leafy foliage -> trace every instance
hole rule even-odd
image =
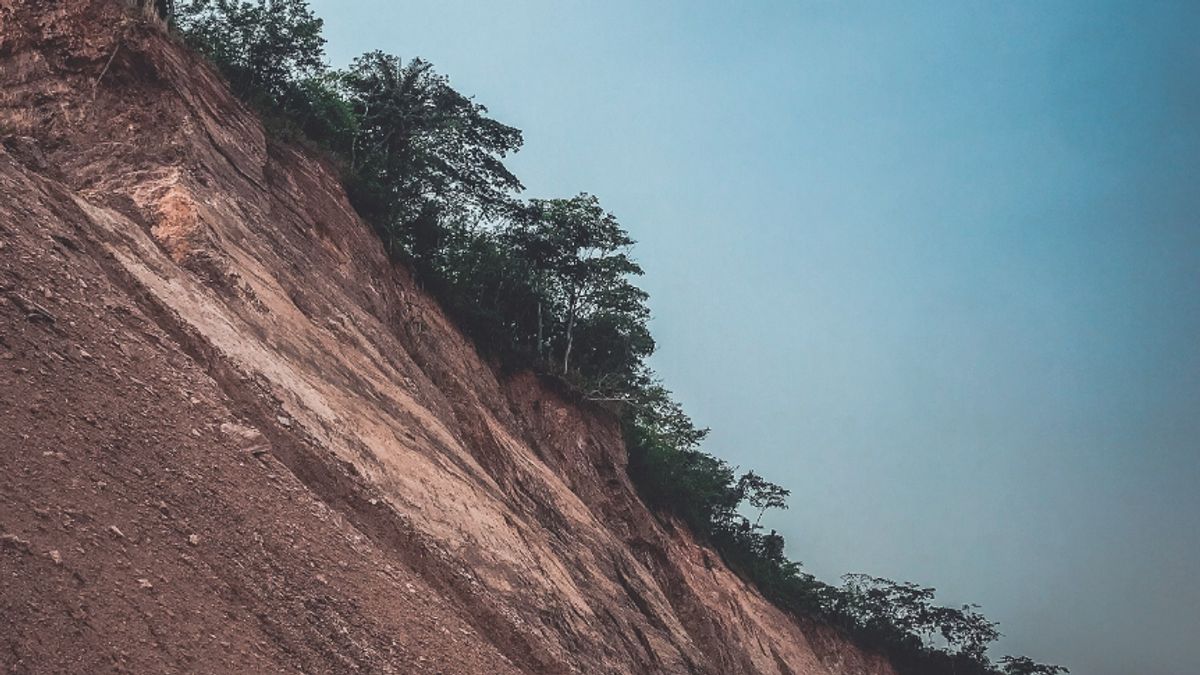
[[[1058,675],[1068,670],[1021,657],[1003,657],[998,668],[988,660],[987,649],[1001,634],[974,606],[948,607],[935,605],[933,588],[864,575],[846,575],[840,587],[822,583],[785,555],[785,539],[774,530],[764,533],[761,522],[766,510],[787,508],[788,490],[751,471],[742,472],[700,448],[709,431],[695,425],[644,363],[656,346],[648,328],[647,294],[632,282],[643,271],[630,255],[634,241],[593,195],[519,202],[520,182],[502,161],[522,145],[521,131],[487,117],[487,109],[452,88],[448,80],[420,58],[407,61],[375,50],[358,58],[345,71],[331,71],[324,63],[322,24],[303,0],[193,0],[180,2],[173,21],[187,40],[221,69],[237,94],[261,110],[270,127],[279,134],[323,146],[344,169],[346,188],[360,214],[375,227],[390,254],[405,261],[481,348],[523,366],[554,373],[572,382],[589,398],[623,402],[622,424],[629,453],[628,471],[648,505],[661,514],[675,516],[714,547],[729,564],[783,609],[842,628],[863,644],[886,653],[900,672],[927,675]]]
[[[611,214],[604,211],[595,197],[583,194],[571,199],[533,200],[517,220],[507,237],[526,264],[553,314],[562,317],[560,324],[549,327],[539,325],[537,353],[543,354],[549,341],[552,353],[561,354],[561,373],[570,372],[577,339],[584,348],[580,352],[581,370],[590,374],[632,376],[634,368],[653,351],[654,344],[645,325],[649,318],[646,293],[632,284],[628,277],[643,274],[640,266],[630,258],[629,251],[634,242]]]
[[[353,197],[363,214],[381,226],[390,251],[405,250],[415,262],[435,256],[444,244],[443,220],[476,217],[490,219],[510,213],[516,207],[513,193],[522,189],[519,180],[502,164],[502,158],[522,145],[521,131],[486,117],[486,109],[455,91],[444,76],[435,73],[429,63],[416,58],[404,65],[398,57],[376,51],[361,55],[341,77],[343,89],[358,122],[349,157],[351,174],[360,178],[353,186]]]
[[[178,3],[174,20],[191,43],[218,65],[238,95],[271,102],[285,101],[292,93],[295,85],[325,72],[323,22],[312,13],[305,0],[263,0],[259,2],[244,0],[191,0]]]
[[[1005,656],[1001,660],[1003,675],[1056,675],[1069,672],[1067,668],[1055,665],[1038,664],[1027,657],[1019,657]]]

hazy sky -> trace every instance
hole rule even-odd
[[[660,348],[652,363],[699,423],[713,427],[708,450],[792,488],[791,509],[769,521],[787,536],[790,554],[823,579],[856,570],[936,586],[945,602],[979,602],[1007,636],[998,650],[1069,665],[1076,675],[1183,675],[1200,669],[1200,158],[1200,2],[772,2],[317,1],[335,66],[370,48],[426,58],[501,120],[525,130],[526,147],[511,163],[536,198],[594,192],[638,240]]]

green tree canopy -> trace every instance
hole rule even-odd
[[[417,259],[438,249],[442,239],[441,226],[446,219],[470,217],[489,219],[508,214],[515,208],[514,193],[522,189],[520,181],[503,165],[503,158],[521,147],[522,132],[488,117],[486,108],[454,90],[446,77],[435,72],[430,63],[416,58],[404,64],[398,57],[377,51],[358,57],[342,76],[342,86],[358,124],[349,157],[352,173],[360,177],[352,195],[363,214],[385,228],[390,249],[399,246]]]
[[[563,321],[556,339],[562,373],[570,372],[578,332],[585,331],[595,340],[590,340],[592,365],[620,369],[631,377],[639,361],[652,352],[654,345],[646,326],[650,314],[644,303],[648,296],[629,281],[629,277],[642,275],[642,268],[628,255],[633,241],[611,213],[604,211],[596,197],[585,193],[569,199],[533,200],[517,220],[511,236],[514,245],[536,274],[548,299],[558,307]]]
[[[320,76],[325,70],[323,21],[315,16],[304,0],[181,0],[176,7],[175,22],[188,40],[217,64],[229,79],[235,92],[244,97],[274,102],[289,99],[293,83]]]
[[[790,491],[776,484],[766,480],[753,471],[748,471],[739,478],[736,490],[750,505],[758,510],[757,524],[768,509],[787,509],[786,498],[790,495]]]

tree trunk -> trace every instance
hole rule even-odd
[[[174,15],[174,0],[127,0],[126,4],[142,11],[144,15],[150,18],[156,18],[164,22],[169,20]]]
[[[539,299],[537,310],[537,332],[536,353],[539,360],[542,358],[543,350],[543,304]]]
[[[563,375],[567,374],[569,367],[569,362],[573,345],[573,331],[575,320],[575,311],[573,307],[569,316],[566,337],[566,345],[564,353],[563,366]]]

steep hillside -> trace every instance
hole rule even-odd
[[[150,22],[113,0],[0,0],[0,466],[6,477],[0,485],[0,665],[15,672],[347,671],[457,673],[709,673],[888,674],[891,668],[822,628],[799,624],[771,606],[684,531],[653,517],[625,476],[626,459],[615,417],[528,373],[504,374],[488,364],[404,272],[389,264],[379,242],[349,207],[334,171],[314,156],[270,142],[255,116],[229,95],[217,74]]]

